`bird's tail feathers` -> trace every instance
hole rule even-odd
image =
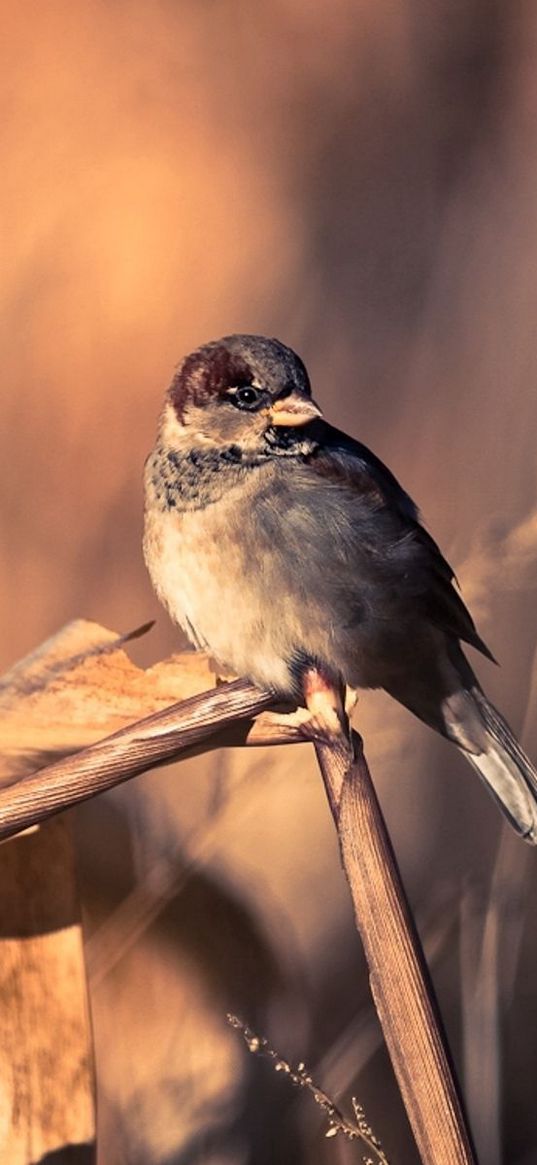
[[[484,729],[483,740],[484,748],[480,751],[460,749],[476,769],[489,791],[516,832],[531,844],[537,844],[537,770],[526,755],[506,722],[478,687],[472,690],[471,695],[477,706]]]

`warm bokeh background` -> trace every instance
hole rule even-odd
[[[141,559],[141,470],[164,389],[179,357],[202,341],[236,330],[274,334],[298,349],[309,367],[316,395],[330,417],[376,449],[421,504],[426,520],[456,567],[481,629],[504,666],[479,669],[487,688],[537,755],[536,633],[537,529],[535,298],[537,294],[537,12],[533,4],[401,0],[356,2],[208,0],[23,0],[3,10],[2,119],[6,149],[1,182],[3,372],[0,439],[3,473],[2,665],[7,666],[77,614],[123,631],[156,616],[159,625],[137,654],[146,661],[175,649],[179,639],[151,595]],[[415,1152],[374,1020],[329,816],[311,759],[292,750],[254,758],[230,755],[147,776],[83,809],[78,818],[100,1085],[101,1165],[347,1165],[362,1158],[358,1148],[326,1139],[318,1110],[246,1051],[223,1019],[232,1008],[296,1061],[304,1058],[321,1083],[343,1102],[358,1094],[394,1165],[416,1165]],[[534,854],[514,839],[500,841],[500,817],[463,760],[383,696],[366,696],[357,715],[433,972],[485,1165],[536,1165],[537,1000]],[[154,901],[144,925],[131,925],[144,892]]]

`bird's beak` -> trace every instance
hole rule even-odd
[[[276,426],[297,427],[302,426],[315,419],[322,417],[322,412],[312,399],[298,391],[293,391],[289,396],[275,400],[269,410],[270,425]]]

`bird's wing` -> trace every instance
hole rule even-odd
[[[323,422],[316,423],[320,443],[316,450],[308,459],[308,465],[321,481],[354,493],[362,511],[365,504],[370,503],[373,523],[387,511],[391,518],[390,527],[391,535],[412,547],[413,580],[411,586],[414,602],[418,604],[426,619],[445,632],[471,645],[495,663],[494,657],[477,632],[472,618],[454,585],[455,575],[436,543],[421,523],[418,509],[408,494],[404,491],[391,471],[365,446]]]

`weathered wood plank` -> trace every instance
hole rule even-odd
[[[0,848],[0,1160],[11,1165],[34,1165],[49,1153],[57,1165],[92,1162],[95,1124],[92,1046],[71,836],[68,822],[60,816],[34,833],[17,837]]]

